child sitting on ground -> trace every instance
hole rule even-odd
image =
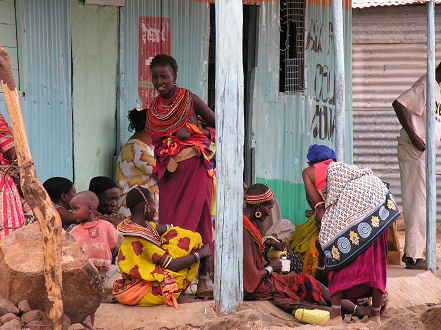
[[[111,250],[117,248],[121,243],[124,237],[119,238],[119,233],[110,222],[97,218],[97,209],[99,202],[98,198],[93,192],[85,191],[77,194],[71,199],[70,203],[75,221],[79,224],[70,231],[70,233],[81,247],[89,261],[96,267],[103,282],[107,271],[110,269],[112,258]],[[90,322],[93,327],[94,324],[95,314],[90,314]]]
[[[70,233],[80,245],[89,261],[96,267],[103,281],[106,274],[110,267],[112,258],[111,250],[117,248],[119,233],[111,223],[107,221],[98,219],[96,215],[99,201],[96,195],[92,192],[88,191],[84,191],[77,194],[73,197],[70,203],[73,213],[74,218],[79,225],[72,229]]]

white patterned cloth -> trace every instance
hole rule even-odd
[[[326,266],[328,270],[338,269],[344,267],[367,249],[396,219],[400,214],[393,198],[385,184],[368,169],[360,169],[356,166],[338,162],[334,162],[329,165],[327,172],[326,195],[325,205],[326,209],[321,222],[321,229],[319,233],[320,244],[326,257]]]

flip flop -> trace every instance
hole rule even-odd
[[[196,297],[203,298],[207,300],[212,300],[213,298],[213,292],[212,290],[204,289],[200,289],[202,290],[197,290],[195,294]]]

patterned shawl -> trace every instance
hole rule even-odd
[[[378,177],[374,176],[370,169],[360,169],[356,166],[334,161],[329,166],[327,173],[327,183],[326,210],[321,222],[321,229],[319,235],[320,244],[327,258],[327,269],[334,269],[341,268],[367,249],[396,219],[400,214],[392,196],[385,185]]]

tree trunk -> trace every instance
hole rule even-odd
[[[49,317],[52,321],[54,325],[54,329],[62,329],[63,304],[62,295],[62,267],[61,258],[62,254],[61,235],[61,220],[47,193],[40,182],[37,178],[32,156],[29,147],[22,117],[18,94],[14,80],[7,51],[0,45],[0,83],[3,89],[11,124],[19,166],[21,186],[25,200],[31,208],[39,223],[43,238],[45,280],[48,297],[50,304]]]

